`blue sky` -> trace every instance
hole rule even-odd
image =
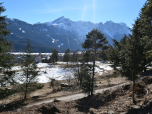
[[[103,22],[104,23],[110,20],[116,23],[124,22],[125,23],[131,28],[132,28],[132,24],[134,24],[134,20],[138,17],[140,10],[143,6],[146,1],[147,0],[1,0],[1,2],[4,2],[3,5],[6,9],[6,11],[1,15],[7,15],[8,18],[14,18],[19,19],[28,23],[32,24],[37,22],[41,22],[41,23],[45,22],[52,21],[62,16],[63,16],[70,19],[74,21],[81,21],[79,20],[85,21],[89,21],[95,23]]]

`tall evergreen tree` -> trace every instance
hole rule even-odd
[[[63,57],[63,61],[66,62],[67,62],[67,67],[68,65],[69,60],[70,62],[70,50],[68,48],[65,52],[65,53]]]
[[[53,63],[53,65],[55,61],[56,63],[59,57],[58,54],[58,51],[57,50],[52,48],[51,51],[52,51],[51,60]]]
[[[117,43],[114,44],[114,47],[110,46],[110,57],[112,62],[113,60],[113,65],[116,66],[121,66],[120,69],[120,71],[122,75],[131,76],[133,81],[133,102],[135,103],[134,97],[134,93],[135,77],[138,73],[142,72],[142,70],[146,71],[146,67],[150,65],[151,65],[152,57],[152,44],[151,46],[152,40],[152,0],[147,0],[143,7],[142,8],[139,14],[139,16],[135,22],[134,26],[133,24],[132,34],[127,42],[125,46],[121,44]],[[112,55],[113,54],[112,52],[116,53],[118,55],[113,55],[113,58]]]
[[[146,40],[147,42],[145,50],[147,55],[145,59],[144,58],[143,66],[145,66],[144,72],[145,70],[146,72],[146,67],[151,66],[152,56],[152,52],[151,54],[152,50],[152,44],[151,46],[152,40],[152,0],[147,0],[141,10],[139,14],[138,23],[140,26],[140,28],[138,30],[140,34],[140,36]]]
[[[110,46],[109,51],[109,60],[111,60],[112,66],[114,69],[115,70],[119,71],[123,77],[124,76],[129,77],[133,82],[133,94],[132,99],[133,97],[133,103],[136,103],[134,96],[134,91],[136,76],[141,72],[142,72],[145,66],[144,67],[143,62],[146,57],[145,49],[147,40],[146,40],[143,38],[142,37],[139,30],[140,26],[138,18],[137,19],[135,22],[134,26],[132,30],[132,35],[129,36],[129,38],[126,38],[126,36],[119,42],[118,42],[115,40],[113,40],[114,44],[114,46]],[[128,40],[123,40],[126,39]]]
[[[81,75],[83,76],[82,81],[82,88],[83,92],[88,94],[90,97],[91,94],[92,86],[91,82],[92,84],[91,74],[90,69],[91,68],[87,67],[83,69],[81,69]]]
[[[3,86],[4,86],[9,83],[13,84],[14,80],[13,81],[13,76],[14,72],[12,71],[10,71],[12,64],[12,62],[13,56],[12,56],[9,54],[7,53],[11,50],[12,44],[12,43],[6,40],[8,39],[6,37],[9,33],[10,35],[10,31],[7,29],[7,25],[8,25],[6,21],[6,16],[2,16],[1,14],[6,10],[4,7],[4,5],[3,7],[1,2],[0,4],[0,68],[1,66],[0,71],[3,75],[4,73],[4,75],[0,77],[0,85]]]
[[[127,35],[123,35],[125,36],[120,40],[120,43],[125,45],[126,44],[128,39]]]
[[[75,50],[72,54],[71,58],[71,62],[77,62],[78,57],[76,53],[76,52]]]
[[[24,87],[24,99],[28,98],[27,97],[27,93],[30,88],[30,84],[37,81],[36,80],[36,79],[38,75],[38,72],[35,60],[35,56],[31,54],[33,52],[29,39],[28,40],[25,50],[24,49],[25,54],[23,56],[24,63],[23,61],[21,68],[22,66],[22,73],[23,71],[22,78],[20,79],[23,83]]]
[[[84,43],[82,43],[82,47],[86,49],[89,49],[93,54],[93,66],[92,81],[91,96],[93,96],[93,86],[95,71],[94,73],[95,69],[95,65],[96,53],[99,48],[101,48],[103,51],[105,49],[105,45],[106,47],[108,42],[106,39],[107,38],[103,36],[105,35],[103,34],[99,31],[96,29],[94,29],[86,35],[86,39]]]
[[[91,51],[90,50],[86,50],[82,52],[82,55],[80,59],[79,59],[81,63],[81,67],[80,74],[81,77],[80,78],[81,87],[83,91],[84,92],[88,94],[90,96],[91,95],[92,87],[94,87],[95,80],[94,80],[92,85],[92,69],[93,65],[88,63],[91,61],[92,55]]]

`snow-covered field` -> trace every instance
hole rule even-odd
[[[38,63],[37,65],[39,72],[40,70],[38,77],[38,82],[41,83],[45,83],[49,82],[51,78],[54,79],[58,80],[62,80],[70,78],[74,78],[74,68],[61,68],[60,65],[50,65],[47,63]],[[96,64],[99,67],[95,67],[95,72],[98,73],[100,74],[98,75],[102,75],[103,71],[103,69],[106,70],[112,70],[112,69],[109,65],[111,64],[107,64],[100,62],[97,61]],[[17,71],[16,74],[15,78],[17,79],[20,78],[20,77],[22,73],[22,72],[18,70],[21,70],[21,67],[20,66],[16,66],[12,68],[12,70],[16,70]],[[66,62],[60,62],[60,64],[66,64]],[[22,83],[19,81],[18,81],[18,82]]]

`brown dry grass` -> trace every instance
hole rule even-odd
[[[129,80],[128,81],[126,77],[123,77],[119,74],[118,73],[115,77],[113,74],[113,70],[107,71],[109,70],[105,70],[102,75],[99,75],[97,72],[95,76],[96,80],[96,84],[98,87],[99,88],[111,86],[123,83],[127,82],[131,82]]]
[[[61,91],[54,93],[52,93],[53,89],[48,85],[51,83],[47,82],[49,83],[44,83],[44,87],[41,89],[39,89],[30,93],[28,96],[28,100],[24,101],[27,103],[31,103],[36,101],[34,100],[41,100],[50,98],[54,98],[58,97],[72,94],[79,93],[82,91],[80,90],[79,92],[79,90],[74,92],[70,91]],[[107,77],[110,81],[110,84],[111,86],[114,85],[120,84],[127,81],[126,78],[122,78],[121,76],[114,77],[112,74],[112,71],[110,71],[110,74],[106,72],[104,72],[100,77],[99,74],[96,74],[95,77],[97,79],[96,84],[98,87],[94,89],[100,89],[106,87],[108,87],[109,85],[108,80],[107,82]],[[6,99],[0,100],[0,104],[7,104],[14,101],[23,99],[23,93],[19,93],[19,94],[12,96],[7,97]],[[60,83],[69,83],[67,80],[59,80],[58,82],[60,86]],[[73,79],[70,80],[70,84],[74,85],[76,81]],[[35,96],[40,96],[36,99],[32,99],[34,98],[31,98]],[[3,87],[4,89],[9,87]],[[12,87],[11,85],[10,88]]]

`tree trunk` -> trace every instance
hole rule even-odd
[[[28,84],[26,82],[25,94],[24,99],[28,98],[27,97],[26,94],[27,96],[27,90]]]
[[[93,88],[94,78],[95,72],[94,74],[95,68],[95,63],[96,51],[96,42],[95,44],[94,54],[93,61],[93,71],[92,80],[91,93],[92,98],[93,96]]]
[[[132,100],[133,98],[133,103],[136,104],[135,97],[134,98],[135,86],[135,79],[133,79],[133,93]]]
[[[146,66],[144,69],[144,74],[146,71]]]
[[[26,76],[26,87],[25,87],[25,96],[24,97],[25,100],[27,98],[27,87],[28,87],[28,73],[27,73],[27,76]],[[28,71],[27,71],[28,72]]]
[[[144,61],[144,67],[147,63],[146,59],[145,58]],[[146,72],[146,66],[144,69],[144,72]]]
[[[93,87],[94,77],[94,73],[95,67],[94,69],[95,65],[95,60],[93,60],[93,73],[92,77],[92,81],[91,85],[92,83],[91,88],[91,96],[93,96]]]

